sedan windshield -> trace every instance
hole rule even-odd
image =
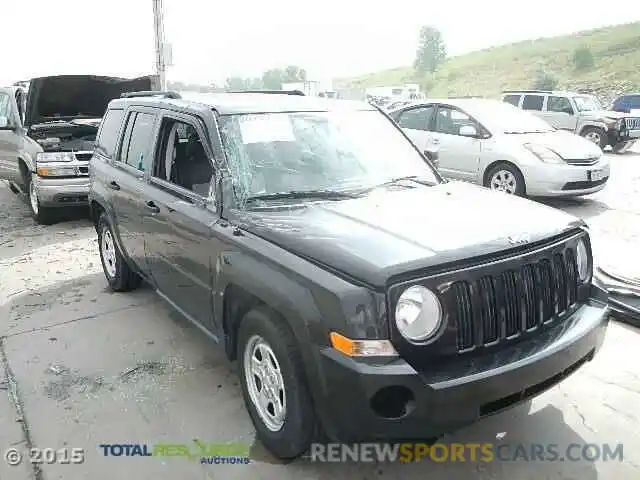
[[[575,96],[573,98],[576,104],[578,111],[582,112],[589,111],[595,111],[602,110],[602,107],[596,97],[590,96]]]
[[[285,198],[288,192],[292,198],[315,198],[334,198],[349,198],[349,194],[341,196],[335,194],[363,191],[403,178],[411,177],[422,183],[431,184],[439,183],[439,178],[406,138],[379,111],[365,110],[335,110],[328,112],[309,112],[224,115],[219,118],[221,135],[232,176],[237,199],[242,205],[250,198],[270,199]]]
[[[484,125],[493,133],[517,134],[532,133],[543,133],[555,130],[550,124],[534,115],[505,102],[487,100],[472,104],[467,111]]]

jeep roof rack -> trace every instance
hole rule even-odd
[[[125,92],[120,95],[121,98],[147,97],[160,97],[174,99],[178,99],[182,98],[178,92],[172,91],[135,91],[133,92]]]
[[[293,95],[302,96],[306,96],[302,91],[298,90],[240,90],[236,91],[229,91],[226,93],[251,93],[270,94]]]
[[[501,92],[504,94],[505,93],[553,93],[553,91],[549,90],[505,90]]]

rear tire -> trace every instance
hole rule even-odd
[[[117,292],[123,292],[132,290],[138,287],[142,281],[141,277],[132,270],[122,255],[117,245],[111,224],[106,213],[102,213],[98,221],[98,240],[100,255],[104,273],[108,283],[111,289]]]
[[[606,133],[603,129],[596,127],[585,127],[580,134],[582,137],[592,142],[597,145],[603,150],[607,146],[608,142]]]
[[[268,450],[281,459],[289,460],[297,458],[308,450],[312,442],[319,440],[322,434],[315,412],[302,367],[302,360],[297,342],[288,326],[276,313],[265,307],[259,306],[248,312],[241,321],[238,336],[238,358],[243,395],[246,407],[256,431],[257,437]],[[259,405],[262,398],[263,406]]]
[[[27,178],[25,179],[26,193],[28,204],[32,218],[39,224],[44,225],[50,225],[56,221],[55,214],[56,212],[54,208],[47,207],[43,207],[40,202],[33,178],[36,175],[27,173]]]

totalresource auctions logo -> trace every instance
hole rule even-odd
[[[250,445],[242,443],[207,443],[196,439],[191,443],[156,443],[152,444],[142,443],[125,443],[99,444],[98,448],[105,457],[182,457],[194,461],[198,461],[202,464],[210,464],[214,465],[225,464],[250,464]]]

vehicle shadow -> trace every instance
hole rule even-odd
[[[358,476],[369,479],[378,477],[416,479],[476,479],[480,478],[508,480],[579,478],[583,480],[594,480],[598,478],[596,467],[592,460],[572,461],[565,457],[566,449],[572,445],[584,445],[588,444],[579,434],[564,422],[562,411],[551,404],[529,414],[525,407],[519,407],[483,420],[474,425],[439,440],[442,444],[494,444],[494,451],[500,451],[499,457],[487,462],[479,461],[480,455],[473,461],[468,449],[464,461],[452,461],[440,457],[437,461],[426,459],[413,463],[361,463],[321,464],[300,460],[289,466],[299,471],[299,476],[322,478],[330,476],[333,480]],[[544,449],[555,449],[560,457],[551,462],[552,455]],[[576,447],[571,452],[571,457],[576,459],[582,449]]]
[[[604,203],[590,198],[581,197],[555,198],[544,197],[542,198],[531,198],[534,200],[545,205],[562,210],[585,220],[599,215],[606,211],[610,210],[610,207]]]

